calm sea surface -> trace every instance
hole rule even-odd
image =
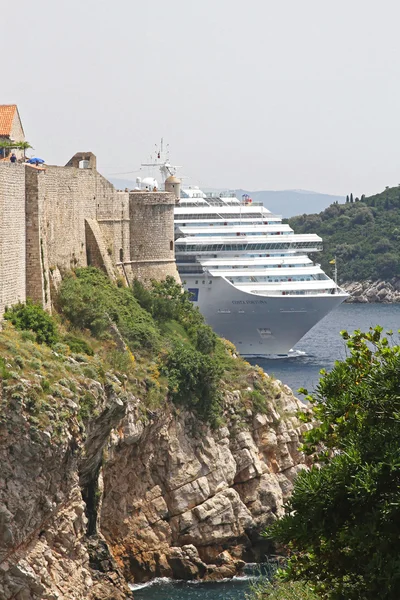
[[[345,345],[340,335],[340,331],[345,329],[352,333],[355,329],[368,330],[369,326],[381,325],[386,330],[397,332],[400,328],[400,304],[388,305],[362,305],[344,304],[326,317],[305,336],[294,348],[299,353],[291,358],[269,359],[258,359],[251,362],[261,365],[264,371],[283,381],[295,391],[301,386],[311,390],[318,384],[319,372],[322,368],[331,369],[335,360],[346,358]],[[245,600],[253,578],[248,575],[244,577],[217,583],[199,583],[173,582],[161,579],[134,590],[135,600]]]
[[[250,362],[262,367],[264,371],[285,383],[296,392],[300,386],[310,390],[314,389],[319,379],[319,371],[324,368],[328,370],[332,368],[335,361],[346,358],[346,346],[340,335],[341,330],[352,332],[357,329],[365,331],[371,326],[381,325],[386,330],[392,330],[395,334],[400,328],[400,304],[342,304],[339,308],[332,312],[321,321],[301,339],[294,349],[298,354],[289,358],[263,359],[255,359]]]

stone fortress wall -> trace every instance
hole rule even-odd
[[[25,250],[26,238],[25,195],[25,168],[9,163],[2,163],[0,167],[0,310],[3,315],[4,308],[26,298],[26,279],[25,275],[26,261],[26,254]]]
[[[147,281],[171,275],[179,280],[174,257],[174,235],[173,212],[176,197],[170,192],[119,192],[95,169],[95,158],[91,154],[90,168],[50,166],[40,170],[26,165],[4,163],[0,166],[0,315],[4,313],[4,308],[29,297],[51,310],[51,289],[58,284],[63,274],[76,267],[91,265],[101,268],[114,280],[120,275],[130,285],[134,277]],[[72,159],[67,165],[77,165],[79,161]]]

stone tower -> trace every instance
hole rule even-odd
[[[180,283],[179,275],[176,267],[174,251],[174,217],[175,197],[173,193],[165,192],[152,192],[134,191],[129,194],[130,244],[130,253],[132,272],[133,277],[147,283],[153,279],[161,280],[170,274]]]
[[[172,175],[166,179],[165,184],[165,191],[173,193],[175,197],[176,202],[179,203],[180,199],[181,180]]]

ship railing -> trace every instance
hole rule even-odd
[[[262,202],[255,202],[247,203],[243,201],[240,201],[236,198],[232,198],[232,205],[228,203],[230,202],[225,201],[219,197],[208,197],[208,195],[205,199],[209,205],[216,206],[264,206]],[[231,198],[226,198],[226,200],[230,200]]]
[[[251,290],[251,293],[256,295],[263,296],[267,295],[270,296],[294,296],[315,295],[319,295],[328,296],[337,294],[336,288],[329,288],[327,289],[303,290],[275,290],[271,289],[257,290]],[[340,293],[343,293],[342,289]]]
[[[177,263],[177,267],[180,274],[187,274],[185,275],[194,274],[201,274],[205,272],[205,269],[201,267],[194,269],[196,268],[193,268],[181,266],[178,264]]]

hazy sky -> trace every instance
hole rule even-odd
[[[400,3],[396,0],[223,0],[38,0],[2,1],[0,16],[2,53],[0,89],[0,103],[18,103],[27,139],[35,146],[35,153],[51,163],[64,164],[76,151],[91,150],[97,155],[100,172],[134,180],[139,164],[147,158],[162,135],[170,145],[172,162],[183,165],[182,173],[200,186],[257,189],[307,189],[330,193],[372,193],[400,183]]]

